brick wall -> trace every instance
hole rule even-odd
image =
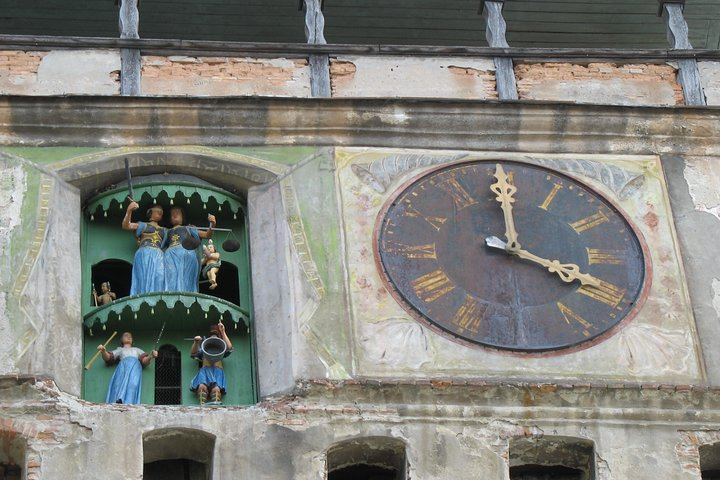
[[[592,63],[584,65],[565,63],[516,64],[515,71],[520,99],[627,105],[680,105],[684,103],[682,89],[677,80],[676,68],[665,64],[628,64]]]
[[[310,96],[309,68],[307,59],[224,57],[158,56],[144,56],[143,60],[142,73],[142,91],[144,95],[222,96],[229,95],[254,95],[306,97]]]

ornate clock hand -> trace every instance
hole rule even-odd
[[[490,186],[492,192],[496,194],[496,200],[501,203],[501,207],[503,211],[506,230],[505,235],[507,242],[504,248],[509,252],[515,252],[520,250],[520,246],[517,233],[515,229],[512,213],[512,203],[516,200],[512,197],[516,192],[518,188],[508,182],[508,177],[500,164],[496,164],[496,169],[494,176],[498,181]]]
[[[561,264],[558,260],[549,260],[535,255],[525,250],[519,249],[512,251],[506,246],[505,242],[494,236],[486,237],[486,245],[490,247],[504,250],[510,254],[533,262],[543,266],[551,273],[557,273],[560,278],[565,282],[580,281],[582,285],[589,285],[600,288],[601,286],[600,280],[588,274],[582,273],[578,265],[569,263],[565,264]]]

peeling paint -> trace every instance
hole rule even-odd
[[[696,209],[711,214],[720,220],[720,191],[716,187],[720,182],[720,167],[714,159],[706,158],[692,159],[687,160],[683,174],[689,188],[689,191]]]

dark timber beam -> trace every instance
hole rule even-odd
[[[669,44],[672,49],[685,50],[691,50],[692,46],[689,40],[689,32],[687,23],[683,16],[684,0],[660,0],[660,14],[664,18],[667,29],[667,36]],[[678,79],[683,89],[684,98],[687,105],[706,105],[706,99],[701,84],[699,71],[696,59],[679,59],[678,64],[679,71]]]
[[[329,56],[326,54],[309,54],[310,71],[311,91],[312,97],[331,97],[331,90],[329,70]],[[327,44],[324,34],[324,18],[321,0],[303,0],[305,11],[305,31],[307,43],[315,45],[323,44]]]
[[[121,48],[121,95],[128,96],[136,96],[141,94],[141,72],[142,64],[141,53],[139,49],[127,48]],[[121,39],[139,39],[139,17],[138,4],[139,0],[119,0],[120,4],[119,13],[119,27]]]
[[[488,44],[491,48],[509,48],[506,38],[506,23],[502,15],[502,9],[504,4],[504,0],[481,0],[480,8],[482,15],[486,22],[486,37]],[[510,99],[518,99],[517,88],[515,79],[512,59],[507,57],[494,57],[494,61],[496,73],[496,87],[499,98],[503,100]]]

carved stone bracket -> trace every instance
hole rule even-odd
[[[506,23],[502,15],[502,8],[505,0],[483,0],[481,3],[481,12],[486,22],[486,38],[489,46],[493,48],[509,48],[506,38]],[[514,73],[512,59],[505,57],[496,57],[494,60],[496,71],[496,86],[499,99],[518,99],[517,88]]]
[[[121,95],[129,96],[141,94],[141,88],[140,83],[142,62],[140,50],[123,48],[121,51]],[[123,0],[120,2],[119,15],[119,24],[120,38],[126,38],[139,39],[139,13],[138,8],[139,0]]]
[[[665,21],[667,28],[667,37],[671,49],[682,49],[689,50],[693,48],[689,40],[689,32],[687,23],[683,16],[683,12],[684,1],[676,0],[661,0],[661,14]],[[678,61],[679,73],[679,80],[683,88],[685,103],[689,105],[706,105],[706,101],[700,80],[700,75],[696,60],[692,59],[682,59]]]
[[[310,69],[311,93],[313,97],[331,97],[329,69],[329,55],[312,54],[309,57]],[[306,39],[308,44],[327,44],[326,40],[324,36],[324,27],[325,23],[322,8],[321,0],[303,0],[305,8],[305,31]]]

